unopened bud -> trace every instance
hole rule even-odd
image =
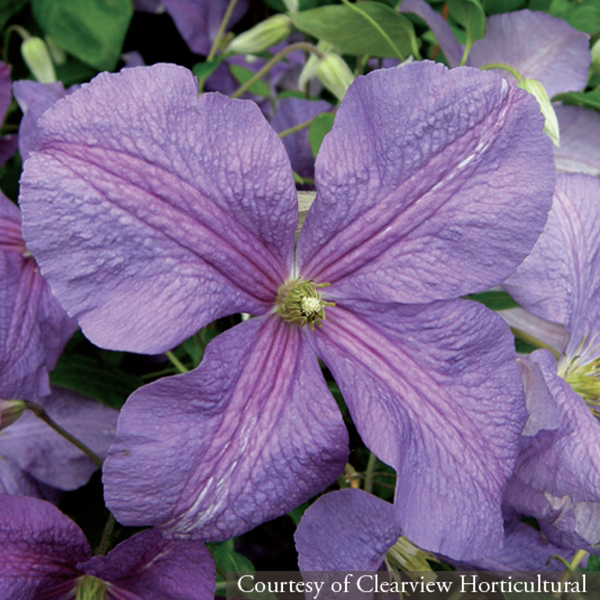
[[[537,100],[542,113],[545,118],[544,132],[551,138],[555,146],[559,147],[559,127],[557,117],[551,102],[543,85],[536,80],[532,79],[525,79],[517,85],[521,88],[533,95]]]
[[[6,428],[17,420],[23,413],[25,409],[25,404],[22,400],[16,399],[4,399],[0,398],[0,430]]]
[[[317,76],[324,86],[341,101],[345,95],[348,88],[354,80],[354,76],[350,70],[347,64],[339,55],[332,53],[328,53],[323,60],[320,61],[317,67]]]
[[[316,54],[311,54],[306,61],[299,77],[298,83],[298,87],[301,91],[305,89],[310,79],[317,76],[317,69],[320,59]],[[317,49],[320,50],[323,54],[334,51],[336,49],[331,43],[320,40],[317,45]]]
[[[299,8],[299,0],[282,0],[284,5],[285,5],[287,11],[293,13],[298,12]]]
[[[226,52],[233,52],[239,54],[251,54],[261,52],[267,49],[283,40],[291,33],[293,26],[291,19],[286,14],[277,14],[262,21],[255,26],[235,37],[226,49]]]
[[[29,69],[36,79],[41,83],[51,83],[56,82],[56,76],[53,63],[47,47],[45,43],[41,38],[33,36],[24,40],[21,46],[21,53],[24,60]]]

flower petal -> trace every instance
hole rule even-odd
[[[45,484],[64,490],[72,490],[84,485],[99,467],[77,448],[58,434],[28,410],[15,422],[0,432],[0,454],[13,460],[26,472]],[[40,401],[51,418],[103,458],[106,454],[115,437],[118,411],[66,389],[54,388],[51,394]]]
[[[316,332],[315,339],[317,350],[339,385],[363,441],[378,457],[397,470],[398,479],[395,504],[400,524],[406,536],[420,547],[458,559],[476,558],[494,552],[502,543],[501,501],[503,489],[516,459],[519,439],[526,417],[521,380],[515,359],[513,338],[501,319],[481,305],[461,300],[424,306],[380,305],[356,305],[352,311],[340,306],[330,307],[323,327]]]
[[[111,583],[111,589],[135,593],[142,600],[213,600],[215,591],[215,567],[211,554],[202,542],[174,540],[167,540],[157,529],[148,529],[135,535],[121,543],[105,556],[95,556],[86,562],[78,565],[79,570]]]
[[[343,490],[332,492],[321,497],[306,510],[296,530],[295,537],[299,568],[303,571],[363,571],[378,570],[384,559],[386,552],[403,535],[394,513],[393,505],[361,490],[348,488]]]
[[[24,496],[30,496],[42,498],[43,496],[34,479],[22,471],[14,461],[4,456],[0,456],[0,494],[6,494]]]
[[[210,343],[200,367],[186,374],[163,379],[139,389],[129,398],[121,413],[117,438],[104,465],[105,498],[110,509],[123,524],[161,525],[168,535],[213,541],[227,539],[286,512],[325,488],[342,472],[347,459],[347,432],[320,370],[316,356],[299,328],[272,316],[251,319],[222,334]]]
[[[486,34],[484,38],[476,41],[471,50],[468,61],[468,66],[479,67],[491,63],[502,62],[514,67],[527,78],[539,81],[545,88],[550,98],[559,93],[574,90],[582,90],[586,87],[591,57],[589,46],[589,36],[575,29],[564,20],[542,12],[533,11],[523,10],[490,16],[486,21]]]
[[[592,176],[580,174],[564,174],[559,176],[556,187],[553,206],[549,214],[547,225],[530,255],[510,278],[505,282],[504,287],[522,307],[538,317],[565,325],[571,337],[565,352],[569,357],[580,356],[583,363],[587,362],[585,354],[589,353],[594,358],[598,356],[597,346],[600,333],[600,264],[597,259],[600,247],[600,181]],[[578,346],[586,340],[586,351]]]
[[[559,172],[581,172],[596,176],[600,175],[600,156],[598,142],[600,138],[600,115],[595,111],[580,107],[555,104],[554,108],[559,122],[560,134],[560,147],[554,147],[556,167]]]
[[[68,312],[79,319],[85,334],[97,345],[154,354],[170,348],[215,318],[240,311],[260,314],[269,310],[292,263],[293,237],[297,219],[297,200],[289,162],[282,144],[253,102],[230,100],[214,93],[197,97],[197,82],[188,70],[170,64],[127,69],[117,74],[102,74],[45,112],[39,120],[41,149],[27,160],[20,188],[25,238],[43,273]]]
[[[66,597],[68,591],[75,588],[75,578],[80,574],[75,567],[78,562],[91,556],[90,547],[81,529],[70,519],[48,502],[29,497],[0,495],[0,563],[2,567],[0,571],[0,597],[7,599],[32,600],[43,597],[49,600],[59,600]]]
[[[457,297],[465,293],[489,288],[511,273],[532,247],[543,226],[550,205],[555,175],[550,141],[542,132],[543,122],[535,99],[492,74],[464,68],[449,71],[442,65],[422,61],[387,70],[379,70],[358,78],[349,90],[337,114],[333,129],[323,142],[316,164],[317,197],[300,234],[298,253],[302,276],[323,283],[332,283],[331,298],[367,299],[378,302],[395,301],[410,303]]]

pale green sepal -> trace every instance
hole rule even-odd
[[[541,111],[545,118],[544,132],[551,138],[555,146],[559,147],[559,126],[556,114],[545,89],[541,83],[533,79],[525,79],[517,84],[518,86],[533,95],[537,100],[540,107]]]
[[[298,79],[298,87],[300,90],[304,90],[310,79],[317,76],[317,70],[320,59],[315,54],[311,54],[306,61]],[[317,43],[317,49],[321,51],[324,54],[335,51],[334,46],[328,42],[322,40]]]
[[[45,35],[44,38],[49,51],[53,60],[54,64],[59,65],[64,65],[67,60],[67,56],[66,51],[55,42],[49,35]]]
[[[22,415],[25,410],[25,404],[22,400],[16,399],[6,399],[0,398],[0,430],[5,428],[13,423]]]
[[[107,600],[107,584],[103,581],[91,575],[84,575],[78,579],[77,586],[75,592],[75,600]]]
[[[589,85],[593,87],[600,85],[600,38],[591,46],[591,63],[589,73]]]
[[[21,49],[21,53],[24,61],[35,78],[41,83],[51,83],[56,82],[56,76],[54,66],[48,48],[43,40],[38,37],[29,37],[22,42]]]
[[[354,76],[347,64],[339,55],[332,53],[327,53],[324,58],[319,62],[316,72],[318,78],[327,89],[341,101],[345,95],[348,88],[354,80]]]
[[[264,51],[285,39],[291,32],[293,28],[293,24],[290,18],[284,14],[276,14],[237,36],[233,39],[226,49],[226,52],[232,52],[238,54],[252,54]]]
[[[299,8],[299,0],[282,0],[285,6],[288,11],[293,13],[298,12]]]

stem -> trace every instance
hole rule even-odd
[[[170,361],[176,368],[181,374],[183,374],[189,372],[189,369],[186,368],[181,361],[177,358],[173,352],[170,351],[166,353],[166,354]]]
[[[517,80],[518,83],[522,83],[525,79],[525,78],[518,70],[511,66],[507,64],[503,63],[490,63],[479,68],[482,70],[501,69],[506,71],[513,75]]]
[[[95,463],[101,468],[103,463],[102,459],[83,443],[68,432],[52,419],[47,413],[44,407],[34,402],[24,400],[25,407],[29,410],[33,412],[35,416],[39,418],[65,439],[75,446],[90,458]]]
[[[105,525],[99,545],[97,550],[96,555],[105,555],[108,549],[109,545],[110,539],[114,530],[115,523],[116,521],[114,516],[111,512]]]
[[[365,477],[364,490],[369,493],[372,493],[374,472],[376,461],[376,456],[371,452],[369,455],[367,466],[364,476]]]
[[[278,134],[280,138],[282,138],[304,129],[310,126],[316,117],[308,120],[297,125],[291,127],[283,131]]]
[[[315,53],[321,60],[325,58],[324,54],[317,48],[313,45],[305,42],[297,42],[299,43],[292,44],[283,49],[272,57],[270,60],[245,83],[236,91],[230,96],[233,98],[239,98],[244,93],[265,74],[278,62],[284,58],[288,54],[297,50],[304,50]]]
[[[381,35],[396,54],[401,61],[404,60],[404,57],[388,35],[371,16],[361,9],[347,0],[342,0],[343,4],[347,6],[355,12],[359,14],[366,20],[370,23],[373,28]]]
[[[232,13],[238,0],[231,0],[224,15],[214,41],[205,62],[209,62],[213,59],[215,55],[224,32],[230,19]]]

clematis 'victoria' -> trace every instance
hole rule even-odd
[[[405,532],[419,546],[464,558],[490,552],[502,542],[501,495],[513,465],[525,415],[522,388],[510,332],[491,310],[458,297],[488,288],[506,278],[530,250],[545,221],[554,183],[552,152],[535,99],[495,75],[466,68],[452,70],[426,61],[358,77],[343,101],[316,163],[317,198],[308,214],[294,252],[298,200],[284,146],[253,104],[212,94],[198,96],[194,76],[184,69],[165,64],[101,75],[50,109],[38,120],[40,149],[25,164],[21,195],[27,243],[67,311],[78,318],[85,334],[100,346],[152,353],[168,350],[216,318],[241,311],[256,315],[212,340],[198,369],[143,386],[129,398],[120,415],[117,439],[104,465],[106,504],[123,524],[159,524],[168,535],[216,540],[228,538],[285,512],[323,489],[341,473],[347,458],[347,432],[318,364],[319,356],[336,378],[365,444],[398,471],[397,519]]]

